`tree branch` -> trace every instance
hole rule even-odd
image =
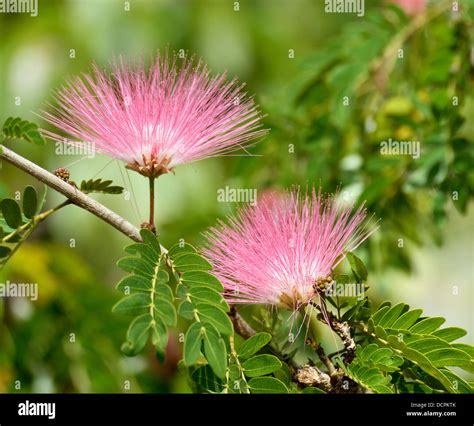
[[[251,337],[257,333],[242,317],[238,312],[235,305],[231,305],[229,314],[228,314],[234,326],[235,331],[244,338],[247,339]]]
[[[351,335],[351,329],[348,323],[340,321],[334,314],[327,309],[324,293],[319,293],[320,306],[310,301],[310,305],[319,309],[321,313],[317,315],[317,319],[326,324],[337,334],[344,344],[345,349],[344,362],[349,365],[355,357],[356,345],[355,341]],[[312,318],[311,311],[309,311],[310,319]]]
[[[321,314],[318,317],[320,321],[326,324],[329,319],[329,325],[332,330],[337,334],[342,341],[345,348],[344,361],[347,365],[351,363],[355,357],[356,353],[356,345],[355,341],[351,335],[351,329],[348,323],[339,321],[330,311],[326,311],[326,317]]]
[[[44,169],[2,145],[0,148],[0,158],[4,159],[8,162],[39,180],[68,198],[74,204],[88,211],[101,219],[133,240],[139,242],[141,241],[139,230],[132,224],[114,212],[88,196],[75,187],[66,182]]]
[[[324,348],[318,343],[309,337],[306,342],[307,344],[313,348],[322,362],[326,367],[330,376],[335,376],[339,374],[339,373],[335,367],[331,360],[326,354]]]
[[[350,364],[355,357],[356,344],[350,333],[351,330],[349,324],[346,322],[339,322],[331,313],[330,317],[331,321],[331,326],[334,332],[339,336],[343,343],[346,349],[346,354],[345,352],[344,359],[345,363]]]

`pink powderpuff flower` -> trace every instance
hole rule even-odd
[[[193,59],[179,59],[176,55],[158,55],[147,71],[142,61],[130,66],[121,58],[113,62],[112,72],[108,74],[94,65],[92,75],[85,74],[70,81],[56,95],[57,106],[51,106],[52,113],[43,112],[44,119],[78,140],[69,140],[55,133],[44,131],[47,136],[54,140],[79,145],[92,143],[97,151],[125,162],[127,167],[149,177],[155,177],[171,171],[178,165],[210,157],[227,154],[250,146],[255,139],[265,134],[266,130],[260,129],[261,114],[251,97],[247,97],[243,90],[244,84],[239,84],[235,79],[227,82],[225,74],[212,76],[201,60],[196,65]]]
[[[416,15],[422,13],[425,9],[427,4],[427,0],[390,0],[390,2],[397,5],[408,15]]]
[[[341,204],[335,195],[324,196],[313,189],[311,193],[301,196],[298,190],[282,193],[266,193],[256,206],[245,206],[236,215],[231,216],[227,225],[221,222],[205,234],[210,245],[203,251],[213,266],[213,272],[221,281],[225,288],[225,296],[229,303],[268,304],[295,310],[308,303],[314,298],[320,285],[331,281],[332,270],[345,256],[346,252],[354,250],[375,231],[377,227],[369,227],[362,225],[367,214],[363,205],[354,211],[351,205]]]

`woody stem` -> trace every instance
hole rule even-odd
[[[346,351],[344,358],[344,361],[348,364],[352,362],[355,357],[356,345],[355,341],[351,334],[351,329],[349,325],[346,321],[341,321],[338,319],[327,309],[325,300],[323,296],[321,296],[319,310],[320,308],[321,312],[317,317],[320,321],[326,323],[339,337],[342,341],[345,347]],[[318,306],[311,303],[314,306]]]

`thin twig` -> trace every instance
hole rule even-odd
[[[34,231],[40,223],[54,213],[58,211],[72,202],[68,199],[57,206],[46,211],[40,214],[35,216],[33,219],[6,236],[1,241],[1,243],[5,243],[15,236],[20,235],[23,231],[27,231],[21,235],[21,240],[16,243],[15,247],[11,251],[6,258],[2,259],[0,263],[0,269],[4,267],[7,261],[11,258]]]
[[[315,314],[315,309],[312,305],[307,305],[305,309],[308,316],[309,325],[309,329],[311,332],[312,337],[308,337],[305,343],[312,347],[317,353],[320,359],[326,367],[330,376],[338,375],[338,373],[334,365],[330,359],[325,353],[324,349],[317,341],[317,325],[318,319]]]
[[[310,339],[308,339],[310,342],[310,346],[315,350],[318,355],[318,356],[323,363],[326,367],[330,376],[334,376],[339,374],[339,373],[335,367],[331,360],[326,354],[324,349],[321,345],[316,342],[315,342]]]

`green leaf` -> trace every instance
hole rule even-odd
[[[360,345],[357,351],[357,357],[355,363],[369,367],[375,367],[382,371],[392,372],[397,371],[399,366],[403,363],[403,359],[393,353],[392,349],[388,348],[380,348],[377,344],[373,343],[361,349]]]
[[[134,292],[150,292],[152,286],[150,280],[144,277],[137,275],[128,275],[121,280],[117,285],[116,288],[120,291],[128,295]]]
[[[197,369],[192,373],[192,377],[193,381],[206,390],[213,393],[221,392],[223,388],[223,383],[221,379],[216,376],[212,369],[208,364]]]
[[[388,348],[380,348],[375,351],[375,352],[371,354],[370,358],[369,358],[371,362],[375,364],[378,363],[382,363],[390,358],[393,354],[392,350]]]
[[[427,336],[426,337],[422,336],[414,335],[416,336],[410,336],[405,339],[405,343],[412,349],[422,352],[428,352],[436,349],[445,348],[449,348],[449,344],[441,339],[440,338]]]
[[[356,359],[356,365],[362,359],[366,359],[366,364],[370,361],[374,367],[391,372],[396,371],[404,359],[409,361],[415,366],[411,368],[417,378],[430,388],[438,390],[441,385],[447,392],[458,392],[442,370],[446,366],[459,367],[469,372],[474,372],[474,363],[471,354],[463,348],[457,348],[449,342],[465,335],[465,331],[459,328],[453,327],[438,330],[439,326],[444,322],[444,318],[425,318],[419,320],[422,311],[418,309],[410,310],[408,305],[401,303],[388,309],[387,305],[381,307],[368,322],[379,323],[372,329],[375,334],[377,344],[383,347],[391,347],[398,354],[387,358],[386,354],[380,354],[381,358],[376,360],[378,351],[373,351],[372,346],[368,349],[361,352]],[[401,389],[410,390],[409,383],[402,384]]]
[[[450,381],[443,375],[441,371],[434,366],[427,357],[420,352],[409,347],[403,342],[399,341],[397,337],[393,336],[388,336],[387,340],[390,345],[395,348],[402,352],[403,356],[414,363],[427,373],[436,379],[450,392],[455,392]]]
[[[86,194],[93,193],[118,194],[123,193],[124,188],[119,186],[112,186],[112,181],[110,180],[102,181],[102,179],[97,179],[95,180],[91,179],[89,180],[83,180],[80,185],[80,190]]]
[[[391,379],[391,375],[384,375],[377,367],[370,367],[354,362],[346,367],[345,368],[349,377],[364,387],[373,391],[376,393],[394,393],[393,389],[389,386]]]
[[[474,358],[474,346],[462,343],[455,343],[450,346],[465,352],[472,358]]]
[[[360,258],[359,258],[351,252],[347,252],[347,257],[353,273],[355,277],[359,283],[365,282],[367,280],[368,274],[367,270],[364,264]]]
[[[449,342],[453,341],[465,336],[467,333],[465,330],[457,327],[446,327],[448,328],[441,329],[432,333],[433,335],[438,337]]]
[[[155,266],[150,262],[148,262],[142,258],[134,257],[124,257],[117,262],[117,266],[123,270],[130,273],[134,273],[147,278],[152,279],[154,275],[154,270]]]
[[[416,323],[409,329],[411,333],[424,334],[429,334],[438,329],[446,320],[441,317],[434,317],[430,318],[426,318]]]
[[[221,309],[225,312],[229,311],[229,307],[223,298],[221,294],[209,288],[203,287],[194,287],[189,289],[188,294],[193,303],[197,304],[202,303],[208,303],[213,305]]]
[[[5,122],[2,130],[5,137],[17,139],[23,139],[29,142],[34,143],[38,145],[43,145],[45,141],[38,128],[37,124],[24,120],[20,118],[9,117]]]
[[[167,345],[168,341],[168,331],[166,326],[162,320],[159,316],[154,316],[151,326],[151,338],[152,344],[156,347],[159,354],[163,353]]]
[[[466,381],[451,371],[447,369],[442,369],[442,374],[444,374],[448,379],[451,382],[452,386],[456,391],[458,393],[472,394],[474,392],[474,388]]]
[[[15,229],[22,225],[22,217],[20,208],[15,200],[7,198],[2,200],[0,204],[0,208],[2,212],[4,218],[6,222],[10,227]]]
[[[378,323],[378,325],[379,325],[385,328],[391,328],[391,327],[399,317],[404,312],[410,308],[404,303],[399,303],[388,310]]]
[[[226,372],[226,379],[230,389],[228,390],[238,390],[239,392],[243,389],[241,389],[242,384],[241,377],[241,370],[239,366],[235,363],[231,363],[228,368],[228,372]],[[235,359],[231,361],[235,362]]]
[[[144,243],[152,248],[157,255],[161,255],[161,247],[158,239],[155,234],[153,234],[150,230],[146,229],[140,229],[140,234],[142,238]]]
[[[147,343],[150,332],[152,317],[148,314],[144,314],[134,319],[130,325],[127,334],[127,342],[122,346],[122,350],[126,355],[131,356],[135,355],[143,349]]]
[[[383,327],[379,326],[375,326],[374,330],[377,337],[382,338],[380,339],[385,339],[387,338],[387,334]]]
[[[374,324],[378,324],[378,323],[381,319],[390,309],[390,305],[388,305],[382,304],[378,309],[372,316],[371,318]]]
[[[194,319],[194,312],[196,308],[194,304],[186,300],[183,300],[178,307],[178,314],[184,318],[190,320]]]
[[[182,281],[186,286],[191,287],[208,287],[217,291],[221,293],[224,289],[222,285],[218,279],[214,276],[207,272],[201,271],[190,271],[188,272],[184,272],[181,277]]]
[[[9,248],[4,246],[0,246],[0,258],[4,258],[8,256],[11,252],[11,249]]]
[[[201,303],[196,305],[199,317],[202,322],[211,324],[221,333],[225,335],[231,335],[233,332],[233,328],[232,323],[226,313],[224,313],[222,309],[218,308],[213,305],[205,303]]]
[[[252,393],[268,394],[277,393],[288,393],[288,389],[283,382],[275,378],[271,377],[257,377],[251,379],[248,383],[250,389]]]
[[[452,348],[440,348],[429,352],[425,353],[426,357],[430,360],[432,364],[436,367],[457,366],[462,368],[464,367],[469,368],[469,364],[471,360],[468,354],[460,350]]]
[[[359,346],[357,349],[357,355],[351,364],[341,366],[350,378],[364,387],[371,390],[376,393],[393,393],[394,390],[391,384],[392,376],[388,373],[397,371],[399,366],[403,363],[403,359],[395,354],[392,349],[386,347],[380,348],[378,344],[372,343],[365,347]]]
[[[407,329],[413,325],[420,316],[422,313],[422,309],[414,309],[416,310],[411,310],[400,316],[390,328],[397,329]]]
[[[138,293],[124,298],[117,302],[113,308],[113,312],[131,316],[141,315],[145,313],[148,308],[149,311],[150,303],[150,297],[142,293]]]
[[[159,254],[156,253],[153,248],[146,244],[140,243],[134,243],[125,247],[125,251],[133,255],[141,255],[142,259],[147,261],[154,265],[159,257]]]
[[[338,274],[333,277],[334,281],[338,284],[347,284],[351,282],[351,278],[347,275],[343,274]]]
[[[203,340],[203,336],[205,332],[205,328],[200,322],[195,322],[189,327],[185,337],[184,344],[184,361],[187,366],[191,366],[196,362],[199,357]]]
[[[198,254],[189,253],[178,257],[174,264],[176,269],[180,272],[195,271],[206,271],[211,269],[211,266],[208,261]]]
[[[358,359],[365,361],[369,360],[373,353],[377,351],[379,347],[377,344],[373,343],[366,346],[363,348],[359,347],[357,351],[358,351]]]
[[[177,316],[176,311],[172,303],[168,300],[164,298],[155,297],[154,301],[155,311],[156,315],[160,317],[166,325],[171,326],[175,326],[177,321]]]
[[[291,371],[289,366],[285,363],[282,363],[282,365],[281,369],[275,371],[273,374],[274,377],[282,381],[285,385],[289,386],[292,383],[293,377],[292,371]]]
[[[168,326],[175,326],[177,322],[177,314],[173,303],[174,299],[173,293],[168,283],[170,277],[164,269],[163,255],[161,253],[161,247],[158,240],[154,234],[147,230],[141,230],[140,234],[143,242],[130,245],[124,249],[129,253],[135,255],[120,259],[116,264],[123,269],[132,274],[122,279],[116,287],[127,295],[133,293],[118,302],[114,308],[115,312],[134,316],[148,314],[150,320],[151,340],[157,351],[158,358],[163,359],[168,340]],[[136,354],[137,350],[132,350],[131,345],[128,344],[129,353]],[[102,183],[103,188],[109,185]],[[143,345],[137,347],[142,349]]]
[[[154,293],[155,291],[156,297],[157,298],[166,300],[173,303],[174,299],[172,291],[170,287],[166,282],[168,281],[166,281],[160,282],[158,279],[158,282],[155,286]],[[168,277],[167,273],[166,276]]]
[[[196,249],[191,245],[187,243],[178,243],[174,245],[169,249],[168,254],[173,260],[175,260],[179,257],[185,254],[194,253],[196,253]]]
[[[227,352],[225,344],[222,338],[218,335],[217,331],[213,330],[208,326],[203,336],[204,342],[204,353],[206,358],[214,372],[219,378],[224,378],[227,365]]]
[[[245,375],[249,377],[256,377],[265,375],[270,374],[281,368],[282,365],[280,360],[276,356],[266,354],[262,354],[253,357],[245,361],[242,366],[244,370]]]
[[[188,293],[187,292],[187,287],[183,284],[177,284],[175,289],[176,295],[178,299],[186,299]]]
[[[271,341],[272,337],[269,333],[262,332],[255,335],[244,341],[240,347],[237,352],[240,358],[245,359],[250,357],[256,353]]]
[[[24,191],[23,198],[23,213],[27,218],[32,219],[35,215],[37,211],[38,206],[38,202],[37,195],[35,188],[31,186],[27,186]]]

